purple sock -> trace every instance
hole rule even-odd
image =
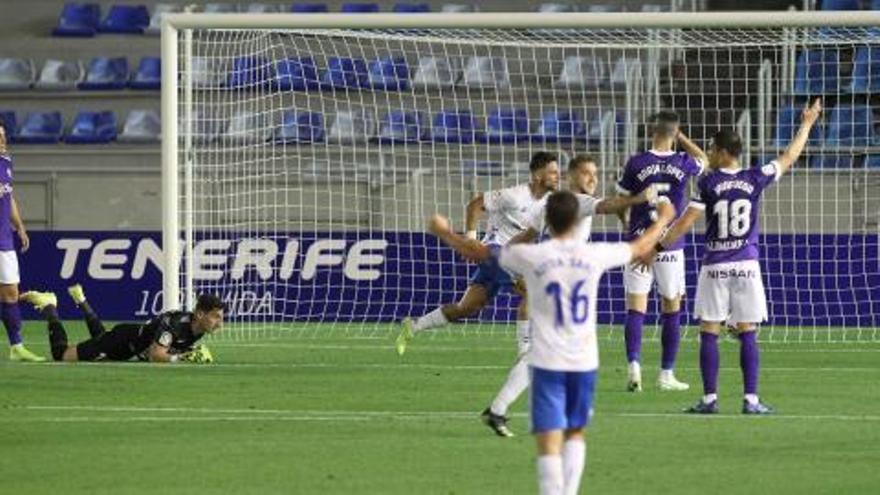
[[[759,364],[759,350],[756,338],[756,332],[750,331],[748,332],[740,333],[738,337],[741,343],[740,354],[740,364],[743,376],[744,394],[757,394],[758,386]]]
[[[719,336],[709,333],[702,332],[700,342],[700,366],[703,382],[704,394],[713,394],[717,392],[717,384],[720,362],[718,347],[717,342]]]
[[[0,316],[6,329],[7,334],[10,345],[16,345],[22,343],[21,329],[22,321],[18,303],[1,302],[0,305]]]
[[[625,323],[625,341],[627,358],[628,362],[640,361],[640,355],[642,335],[642,330],[645,314],[634,310],[628,310]]]
[[[661,367],[662,370],[672,370],[674,367],[678,350],[680,345],[680,312],[666,313],[661,315],[662,328],[661,339],[662,350]]]

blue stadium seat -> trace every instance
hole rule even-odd
[[[838,105],[832,109],[828,117],[825,138],[826,146],[868,146],[876,142],[873,113],[871,108],[867,105]]]
[[[233,62],[233,67],[228,76],[227,85],[228,89],[240,89],[245,88],[254,89],[266,87],[274,80],[274,67],[267,57],[238,57]]]
[[[376,126],[375,118],[367,112],[362,110],[338,110],[335,115],[327,133],[327,141],[339,143],[362,143],[366,142],[375,136]]]
[[[341,10],[342,13],[376,13],[380,11],[380,6],[376,3],[355,2],[353,3],[346,3],[342,5]]]
[[[132,110],[128,115],[123,125],[123,131],[117,138],[118,142],[139,143],[152,143],[160,141],[161,135],[161,122],[159,114],[155,111],[151,110]],[[181,129],[182,133],[186,129]]]
[[[370,61],[368,65],[368,86],[374,89],[379,89],[393,91],[400,91],[407,90],[409,86],[409,69],[406,61],[403,57],[397,56],[385,56]]]
[[[28,59],[10,58],[0,58],[0,90],[20,90],[29,89],[33,83],[36,75],[34,65],[32,61]]]
[[[476,140],[478,135],[476,121],[472,114],[469,110],[445,110],[437,113],[434,118],[431,137],[434,141],[448,143],[472,143]]]
[[[258,3],[252,3],[247,5],[245,12],[250,13],[278,13],[280,6],[276,4]]]
[[[588,141],[592,143],[597,143],[601,141],[602,135],[602,121],[614,112],[611,110],[604,110],[606,111],[596,112],[590,116],[587,131]],[[623,142],[625,135],[625,112],[618,112],[615,116],[615,136],[618,142]]]
[[[880,169],[880,154],[871,154],[866,157],[865,162],[865,168],[876,168]]]
[[[861,161],[861,156],[857,157],[851,154],[833,154],[829,155],[813,155],[809,161],[809,168],[833,170],[858,168]]]
[[[291,6],[291,13],[324,13],[328,12],[328,5],[321,3],[296,3]]]
[[[571,56],[566,58],[561,72],[556,82],[557,86],[577,88],[595,88],[600,86],[604,82],[605,76],[605,64],[600,58],[594,57]]]
[[[181,5],[160,3],[155,6],[151,15],[149,24],[144,31],[146,34],[159,35],[161,30],[161,24],[162,16],[169,13],[181,12],[183,8]]]
[[[76,89],[77,85],[83,81],[85,72],[81,63],[77,61],[69,61],[53,60],[51,59],[46,61],[35,84],[35,88],[47,90],[69,90]]]
[[[146,5],[117,5],[111,6],[110,10],[98,27],[98,31],[102,33],[125,33],[142,34],[149,25],[150,21],[150,15]]]
[[[543,113],[533,136],[534,142],[548,142],[552,143],[561,142],[569,142],[577,140],[585,140],[587,137],[586,126],[583,120],[577,111],[573,110],[556,110]]]
[[[84,4],[71,2],[65,4],[62,11],[57,25],[52,32],[52,36],[67,37],[93,37],[97,32],[100,21],[100,6],[96,3],[92,3]]]
[[[282,121],[280,126],[276,131],[274,138],[275,142],[288,143],[309,143],[322,142],[324,139],[324,121],[321,113],[313,112],[285,111],[282,116]]]
[[[529,123],[527,111],[521,108],[497,108],[490,111],[486,119],[486,127],[485,134],[480,136],[480,141],[486,143],[509,143],[526,142],[529,138]]]
[[[793,92],[800,95],[805,95],[809,94],[818,95],[837,92],[839,81],[838,77],[839,71],[839,51],[835,49],[809,49],[801,52],[797,59]]]
[[[854,63],[852,75],[852,79],[849,90],[854,93],[876,93],[880,92],[880,48],[863,46],[857,49],[854,58]]]
[[[381,118],[378,141],[383,144],[392,144],[415,143],[427,139],[427,129],[424,123],[423,115],[419,112],[411,111],[394,110],[387,113]]]
[[[845,10],[860,10],[861,8],[859,0],[821,0],[821,10],[827,10],[825,11],[834,10],[840,11]]]
[[[427,13],[431,11],[430,4],[426,3],[396,3],[393,7],[393,12],[398,13]]]
[[[209,13],[234,13],[239,12],[239,6],[235,3],[213,2],[206,4],[204,12]]]
[[[448,59],[433,57],[423,57],[418,60],[418,66],[415,71],[412,80],[413,86],[426,88],[449,87],[454,86],[458,80],[460,75],[460,70],[458,65]]]
[[[122,89],[126,87],[129,77],[128,63],[126,58],[122,57],[115,58],[99,57],[91,61],[84,81],[79,84],[79,88],[85,90],[105,90]]]
[[[322,89],[355,89],[367,86],[368,80],[365,60],[361,59],[340,57],[330,57],[327,68],[321,77],[320,81]]]
[[[56,143],[60,141],[63,130],[63,124],[62,117],[60,112],[35,112],[27,114],[17,133],[15,141],[18,143],[37,144],[43,144]]]
[[[0,123],[2,123],[4,127],[7,142],[14,143],[18,128],[16,115],[14,111],[0,110]]]
[[[869,10],[880,10],[880,0],[871,0],[869,7]]]
[[[116,139],[117,133],[117,124],[115,114],[111,111],[94,112],[84,111],[77,114],[69,132],[64,138],[65,142],[72,144],[99,144],[108,143]]]
[[[500,177],[504,175],[504,166],[502,162],[482,160],[467,160],[462,163],[462,174],[467,176],[490,177]]]
[[[510,79],[507,62],[506,58],[496,57],[476,56],[469,59],[463,73],[463,84],[467,86],[485,88],[504,89],[510,87]]]
[[[292,58],[279,61],[277,65],[274,85],[275,89],[287,91],[292,90],[300,91],[316,89],[319,87],[319,82],[316,64],[313,58],[309,57]]]
[[[803,106],[789,105],[778,109],[776,123],[774,145],[781,148],[788,146],[800,125]],[[820,125],[814,125],[810,132],[808,144],[814,146],[818,146],[823,139],[822,132],[824,128]]]
[[[129,83],[130,89],[145,90],[158,90],[161,86],[161,59],[158,57],[143,57],[139,63],[138,69],[132,74],[132,78]]]

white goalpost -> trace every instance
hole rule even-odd
[[[463,231],[464,207],[474,194],[528,181],[528,158],[537,151],[557,152],[563,171],[569,158],[587,152],[601,167],[600,195],[613,195],[616,176],[628,156],[649,147],[645,122],[661,108],[678,112],[684,132],[706,149],[715,130],[734,127],[744,139],[743,166],[759,166],[779,154],[797,127],[800,109],[812,98],[824,97],[826,110],[800,164],[764,196],[761,219],[761,259],[771,316],[760,337],[766,340],[801,342],[880,341],[880,129],[875,129],[875,112],[880,111],[880,12],[851,12],[356,14],[167,14],[162,21],[162,192],[164,308],[192,307],[194,294],[212,291],[229,303],[226,338],[256,339],[290,335],[384,335],[401,317],[421,315],[458,299],[476,269],[424,233],[424,220],[435,211],[447,215]],[[511,331],[516,297],[504,293],[476,317],[452,328],[451,333],[507,334]],[[610,273],[602,282],[599,319],[610,337],[623,338],[619,327],[625,315],[621,273]],[[688,278],[684,326],[696,323],[690,315],[698,265],[700,225],[686,247]],[[620,239],[622,227],[615,217],[594,218],[594,239]]]

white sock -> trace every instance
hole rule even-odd
[[[437,308],[429,313],[417,319],[416,320],[413,325],[413,333],[428,329],[443,326],[449,323],[441,308]]]
[[[537,462],[539,493],[541,495],[563,495],[563,486],[564,482],[562,457],[558,455],[546,455],[538,457]]]
[[[744,398],[750,405],[755,405],[759,403],[759,399],[757,395],[755,394],[746,394],[745,393]]]
[[[717,394],[712,393],[714,394],[708,394],[704,395],[703,399],[703,403],[708,404],[712,402],[717,400]]]
[[[529,384],[529,374],[528,365],[524,355],[520,355],[516,362],[509,372],[506,381],[491,404],[490,409],[493,414],[505,416],[510,405],[525,391]]]
[[[669,370],[661,369],[660,374],[660,379],[663,380],[668,380],[674,378],[674,375],[673,370]]]
[[[12,349],[16,349],[23,348],[23,343],[19,343],[10,346]]]
[[[586,447],[584,440],[582,438],[569,440],[564,443],[562,457],[563,461],[564,483],[564,491],[565,495],[577,495],[585,465]]]
[[[520,321],[516,321],[517,333],[517,340],[518,350],[520,355],[525,354],[529,349],[531,340],[530,327],[530,320]]]
[[[641,372],[640,363],[637,361],[633,361],[628,364],[628,372],[630,378],[641,377]]]

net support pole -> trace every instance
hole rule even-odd
[[[186,307],[189,310],[195,307],[194,270],[194,258],[193,254],[194,246],[194,185],[193,178],[195,163],[195,158],[193,144],[193,91],[192,60],[193,50],[192,29],[186,29],[184,33],[185,66],[184,71],[184,120],[185,124],[184,135],[184,196],[185,200],[184,213],[184,251],[185,268],[184,283]]]
[[[172,23],[164,18],[161,29],[161,53],[163,66],[161,91],[162,157],[162,177],[161,181],[162,197],[161,207],[162,215],[163,275],[163,307],[165,311],[179,309],[180,304],[179,281],[179,222],[178,127],[178,90],[177,86],[178,68],[178,32]]]

